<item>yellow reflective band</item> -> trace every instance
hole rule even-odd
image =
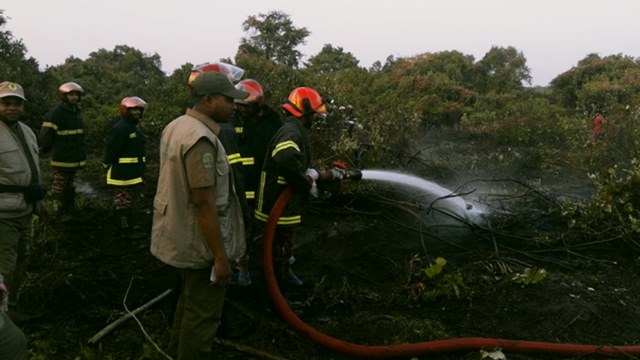
[[[86,165],[86,161],[76,162],[70,162],[72,163],[65,162],[51,161],[50,164],[51,166],[60,167],[72,168],[84,166]]]
[[[300,150],[298,146],[295,142],[291,141],[286,141],[276,145],[276,146],[272,152],[272,157],[276,155],[278,152],[287,148],[293,148],[299,152],[300,152]]]
[[[281,217],[278,220],[277,224],[280,225],[292,225],[301,223],[301,218],[300,214],[295,216]],[[261,221],[267,222],[268,218],[268,215],[258,211],[255,211],[255,218]]]
[[[83,133],[83,129],[75,129],[71,130],[61,130],[57,131],[57,135],[67,136],[70,135],[76,135],[81,134]]]
[[[247,166],[256,164],[253,157],[246,157],[241,159],[243,165]]]
[[[286,185],[287,183],[286,179],[284,178],[285,177],[279,176],[277,180],[278,185],[279,184]]]
[[[51,128],[55,130],[57,130],[58,126],[51,122],[46,122],[46,121],[42,123],[42,127],[46,127]]]
[[[137,134],[134,132],[135,133],[130,133],[129,136],[130,139],[137,138]]]
[[[255,192],[253,191],[246,191],[245,193],[245,197],[248,199],[254,199],[255,197]]]
[[[235,133],[238,134],[242,134],[243,132],[243,127],[235,127],[234,130],[235,128]]]
[[[265,185],[266,173],[265,171],[261,171],[261,175],[260,179],[259,188],[260,189],[259,196],[257,204],[256,209],[260,209],[262,208],[263,198],[264,189]]]
[[[136,157],[133,157],[129,158],[119,158],[118,162],[121,163],[138,163],[139,161],[140,160]]]
[[[231,154],[227,155],[227,157],[229,164],[231,164],[242,163],[242,159],[240,154],[238,153],[233,153],[235,154]]]
[[[138,184],[143,182],[143,181],[142,177],[140,177],[128,180],[120,180],[112,179],[111,176],[111,172],[112,168],[109,168],[108,172],[107,173],[107,184],[109,185],[122,186],[133,185]]]

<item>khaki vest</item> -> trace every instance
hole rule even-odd
[[[2,121],[0,121],[0,184],[8,185],[27,186],[30,184],[32,176],[27,155],[20,143],[20,141],[13,131]],[[6,192],[0,194],[0,218],[14,218],[26,215],[33,211],[33,206],[26,202],[22,193],[18,192]],[[19,121],[17,126],[20,126],[25,138],[38,172],[38,179],[40,176],[39,162],[38,153],[38,146],[36,136],[30,128]]]
[[[203,268],[213,265],[213,255],[197,222],[195,209],[191,200],[190,189],[185,168],[185,154],[202,138],[208,139],[217,151],[215,162],[216,179],[215,192],[219,222],[227,257],[233,259],[244,254],[246,247],[244,225],[239,200],[233,188],[230,168],[224,148],[215,134],[201,121],[189,115],[194,113],[190,112],[169,123],[163,130],[160,147],[160,168],[156,195],[154,201],[153,223],[150,250],[152,254],[165,263],[178,268]]]

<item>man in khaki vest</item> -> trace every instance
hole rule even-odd
[[[36,137],[32,130],[19,120],[23,113],[26,100],[22,87],[18,84],[7,81],[0,83],[0,170],[0,221],[0,359],[25,359],[27,354],[25,336],[13,323],[6,314],[8,309],[9,293],[14,297],[18,294],[21,281],[24,277],[29,250],[32,222],[32,215],[38,203],[44,197],[44,191],[40,186],[40,172],[38,162],[38,146]]]
[[[220,131],[219,122],[227,122],[235,107],[234,99],[245,99],[249,94],[236,89],[227,77],[219,73],[207,72],[195,79],[192,85],[194,104],[184,115],[172,121],[163,130],[160,147],[160,169],[154,208],[151,245],[150,250],[159,260],[180,270],[181,290],[173,321],[172,332],[168,350],[169,355],[180,360],[212,359],[211,350],[219,322],[230,274],[229,259],[235,258],[244,253],[246,247],[243,217],[238,197],[233,187],[232,175],[226,153],[218,138]]]

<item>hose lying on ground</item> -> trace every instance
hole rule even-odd
[[[539,353],[561,355],[573,355],[598,354],[616,356],[640,355],[640,345],[622,346],[573,344],[487,338],[460,338],[430,341],[410,344],[369,346],[350,343],[327,335],[318,331],[305,323],[292,311],[280,290],[275,277],[272,252],[274,236],[278,220],[283,210],[293,194],[292,188],[288,188],[281,194],[271,211],[263,235],[263,251],[262,258],[267,290],[274,307],[279,314],[295,331],[317,344],[339,353],[357,357],[372,358],[410,357],[428,354],[500,348],[505,352],[532,353]]]

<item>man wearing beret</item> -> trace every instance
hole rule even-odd
[[[212,359],[211,350],[219,322],[230,274],[229,260],[243,254],[246,248],[243,217],[238,197],[234,189],[232,175],[226,153],[218,137],[221,122],[226,122],[235,109],[234,99],[245,99],[249,94],[235,88],[228,78],[220,73],[208,72],[197,77],[192,84],[193,106],[183,115],[169,123],[163,130],[160,147],[160,168],[154,210],[150,252],[163,262],[178,269],[181,280],[180,294],[173,321],[171,337],[168,350],[169,355],[177,359]]]
[[[14,325],[7,315],[9,294],[17,295],[25,272],[32,225],[32,216],[38,202],[43,199],[44,191],[40,186],[40,175],[37,138],[31,129],[19,120],[23,113],[26,100],[22,87],[16,83],[5,81],[0,84],[0,283],[0,359],[26,359],[26,340],[23,333]]]

